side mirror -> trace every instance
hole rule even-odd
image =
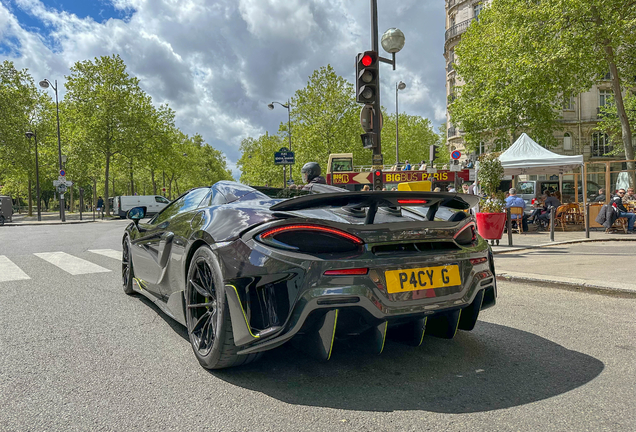
[[[137,225],[139,220],[144,218],[146,215],[147,207],[145,206],[141,206],[139,207],[135,207],[129,210],[127,213],[126,217],[131,220]]]

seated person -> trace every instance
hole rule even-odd
[[[622,198],[626,193],[625,189],[618,189],[618,194],[611,199],[610,204],[617,209],[618,213],[617,217],[620,218],[622,217],[627,218],[628,224],[627,233],[631,234],[633,233],[634,223],[636,219],[636,214],[629,212],[628,211],[623,204]]]
[[[629,187],[623,199],[623,202],[630,201],[636,201],[636,196],[634,193],[634,189],[633,187]]]
[[[553,207],[558,208],[561,204],[560,199],[560,193],[557,191],[545,198],[544,205],[544,211],[537,215],[535,220],[535,224],[539,224],[542,222],[546,225],[548,225],[550,220],[550,208]]]
[[[520,207],[525,210],[526,202],[520,197],[516,196],[516,188],[509,188],[509,195],[506,199],[506,208],[515,207]],[[528,231],[527,216],[526,214],[521,215],[522,225],[523,231],[526,232]],[[511,217],[513,221],[520,218],[520,215],[514,214]]]
[[[599,189],[599,193],[597,197],[594,200],[594,202],[605,202],[606,200],[605,190],[606,189],[603,188]]]

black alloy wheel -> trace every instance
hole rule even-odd
[[[210,248],[205,245],[196,250],[190,262],[184,294],[185,300],[185,308],[186,326],[193,351],[200,364],[207,369],[218,369],[242,365],[250,362],[260,357],[260,353],[242,355],[238,354],[239,349],[234,342],[231,320],[225,294],[225,289],[218,260]]]
[[[212,271],[209,264],[204,256],[199,256],[197,259],[192,261],[191,267],[192,271],[188,280],[188,285],[186,303],[187,322],[189,323],[188,329],[193,348],[200,356],[204,356],[208,355],[213,346],[217,331],[218,313],[216,291]]]
[[[129,295],[134,294],[133,285],[133,279],[134,275],[132,267],[132,258],[131,260],[129,241],[127,237],[122,245],[123,249],[122,256],[122,281],[124,292]]]

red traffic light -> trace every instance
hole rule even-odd
[[[373,62],[373,59],[371,55],[367,54],[366,54],[362,57],[361,62],[365,67],[371,66]]]
[[[375,176],[381,176],[382,172],[381,170],[377,170],[374,172]]]

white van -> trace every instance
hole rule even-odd
[[[141,196],[115,196],[113,202],[113,214],[118,215],[122,218],[126,218],[127,211],[134,207],[143,206],[147,207],[146,215],[151,216],[157,213],[167,206],[170,202],[168,199],[162,196],[152,195],[145,195]]]

